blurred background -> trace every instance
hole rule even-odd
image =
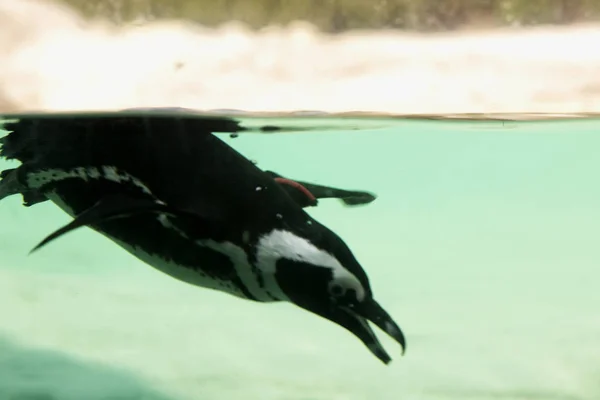
[[[104,17],[118,23],[136,21],[142,19],[182,19],[208,26],[216,26],[235,19],[257,29],[276,24],[286,24],[299,20],[308,21],[324,32],[338,33],[354,29],[392,29],[424,31],[442,31],[473,28],[490,28],[509,25],[515,26],[541,24],[563,24],[595,20],[600,10],[600,2],[591,0],[375,0],[211,0],[62,0],[63,3],[73,7],[91,18]]]
[[[300,110],[348,111],[357,110],[399,113],[524,112],[596,112],[600,107],[600,52],[593,51],[600,41],[598,0],[154,0],[0,0],[0,111],[43,109],[110,109],[135,106],[171,106],[281,111]]]

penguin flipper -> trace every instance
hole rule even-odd
[[[163,203],[149,198],[137,198],[126,195],[121,194],[107,196],[98,201],[95,205],[85,210],[78,215],[68,224],[60,228],[49,235],[31,250],[30,254],[44,246],[50,242],[67,233],[81,227],[96,224],[120,218],[124,218],[143,213],[161,213],[178,216],[184,214],[189,218],[189,213],[172,209]]]
[[[302,207],[317,206],[317,199],[330,198],[340,199],[346,206],[352,206],[368,204],[374,201],[377,197],[375,194],[364,191],[351,191],[328,186],[321,185],[300,181],[296,181],[288,179],[272,171],[264,171],[281,184],[284,188]]]

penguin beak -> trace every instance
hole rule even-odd
[[[367,299],[353,307],[336,307],[325,317],[347,329],[362,341],[373,354],[384,363],[388,364],[392,359],[385,350],[369,325],[368,321],[373,323],[385,332],[401,345],[403,355],[406,348],[406,340],[401,330],[391,317],[373,298]]]

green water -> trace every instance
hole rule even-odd
[[[17,197],[5,199],[0,206],[0,399],[22,400],[123,399],[397,400],[463,399],[540,400],[600,399],[600,290],[600,245],[599,120],[552,122],[398,122],[392,128],[369,131],[257,135],[251,134],[224,140],[264,167],[293,178],[377,193],[377,201],[361,208],[345,208],[335,200],[325,200],[310,213],[344,238],[368,272],[376,297],[404,329],[408,342],[407,354],[401,358],[398,346],[378,332],[394,361],[389,367],[380,363],[354,337],[335,325],[287,304],[256,304],[183,284],[142,264],[103,237],[86,229],[72,233],[30,257],[26,253],[46,235],[69,219],[51,203],[24,209]]]

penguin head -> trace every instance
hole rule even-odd
[[[286,230],[274,230],[260,239],[258,245],[258,261],[263,265],[270,264],[277,283],[285,299],[304,309],[329,320],[343,327],[360,339],[375,356],[387,365],[392,359],[383,347],[369,324],[370,321],[384,331],[402,346],[402,354],[405,350],[406,342],[402,331],[392,318],[379,304],[374,298],[367,275],[351,251],[341,238],[325,227],[319,224],[317,228],[320,234],[310,237],[298,235]]]

